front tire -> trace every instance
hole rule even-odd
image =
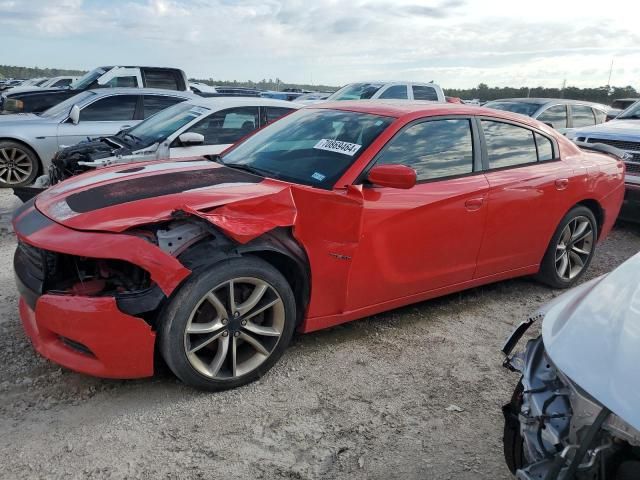
[[[550,243],[542,261],[538,279],[551,287],[564,289],[573,286],[584,274],[592,260],[595,251],[597,236],[597,222],[591,210],[583,206],[578,206],[570,210],[561,221]]]
[[[279,359],[290,342],[295,328],[296,307],[293,293],[289,284],[279,271],[263,260],[253,257],[242,257],[224,261],[194,273],[172,298],[161,314],[159,332],[159,348],[164,359],[176,376],[188,385],[205,390],[218,391],[237,387],[252,382],[264,375]]]
[[[38,173],[39,162],[36,154],[32,149],[20,143],[12,141],[0,141],[0,188],[20,187],[30,185],[35,179]]]

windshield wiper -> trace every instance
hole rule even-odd
[[[220,161],[221,164],[227,167],[236,169],[240,170],[263,177],[267,177],[268,176],[273,177],[274,175],[270,172],[254,167],[247,165],[242,164],[224,163],[221,159]]]

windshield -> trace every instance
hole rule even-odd
[[[272,124],[250,137],[222,157],[223,164],[243,166],[265,176],[316,187],[330,189],[366,148],[393,122],[393,118],[361,113],[335,110],[313,109],[304,109],[291,114]]]
[[[196,106],[184,101],[161,111],[127,131],[125,135],[130,135],[136,140],[146,145],[151,145],[165,139],[170,135],[189,123],[193,120],[199,117],[207,115],[212,111],[205,107]]]
[[[640,101],[637,101],[632,105],[617,116],[616,119],[640,119]]]
[[[385,85],[381,83],[356,83],[347,85],[328,97],[328,100],[333,101],[352,100],[369,99],[379,90]]]
[[[103,67],[99,67],[87,73],[76,81],[71,85],[71,89],[76,89],[81,90],[86,89],[98,78],[104,74],[108,70]]]
[[[86,99],[95,95],[95,92],[86,91],[73,96],[41,113],[40,116],[45,117],[55,117],[61,115],[68,115],[71,108],[74,104],[78,104],[82,102]]]
[[[538,103],[526,102],[504,101],[492,101],[485,104],[484,107],[489,108],[516,113],[528,116],[531,116],[542,106]]]

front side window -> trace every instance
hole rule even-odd
[[[185,101],[185,99],[168,96],[156,95],[143,95],[144,117],[145,119],[169,107],[181,102]]]
[[[511,124],[488,120],[482,120],[481,122],[484,134],[488,157],[489,167],[491,169],[501,168],[520,165],[537,162],[537,152],[533,132],[527,129],[517,126]]]
[[[50,118],[55,116],[68,115],[71,109],[74,105],[83,103],[88,99],[97,95],[93,92],[89,91],[78,93],[78,94],[62,102],[57,104],[40,114],[41,116]]]
[[[595,120],[593,112],[591,108],[587,106],[581,105],[572,105],[572,115],[573,127],[576,128],[586,126],[590,126],[595,124]]]
[[[431,87],[420,85],[415,85],[412,87],[413,95],[415,100],[419,100],[438,101],[438,96],[435,89]]]
[[[320,109],[304,109],[295,112],[264,128],[225,154],[221,160],[226,164],[248,167],[263,175],[296,183],[328,189],[332,188],[335,183],[371,143],[393,122],[394,118],[356,112]]]
[[[553,128],[557,129],[562,128],[567,128],[567,110],[566,105],[556,105],[549,108],[543,112],[538,116],[538,120],[545,123],[550,124]]]
[[[80,121],[122,121],[133,120],[135,112],[138,96],[134,95],[115,95],[100,99],[80,110]]]
[[[390,87],[383,91],[379,97],[381,99],[408,99],[407,86],[403,85],[395,85]]]
[[[467,174],[473,172],[473,146],[471,126],[469,119],[448,119],[427,121],[409,126],[396,135],[384,148],[376,161],[376,165],[398,164],[407,166],[416,170],[418,181],[429,180]]]
[[[238,107],[219,111],[207,117],[189,129],[188,131],[202,134],[205,138],[204,145],[216,145],[233,144],[258,128],[258,107]]]

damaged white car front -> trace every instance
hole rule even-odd
[[[558,297],[517,328],[506,342],[503,351],[506,356],[505,367],[522,375],[509,404],[503,407],[505,419],[504,442],[505,459],[511,471],[521,480],[567,480],[571,479],[608,480],[623,480],[640,479],[640,344],[640,255],[636,255],[608,275],[590,281]],[[542,321],[542,335],[528,341],[524,351],[511,355],[514,348],[530,326],[537,321]]]

